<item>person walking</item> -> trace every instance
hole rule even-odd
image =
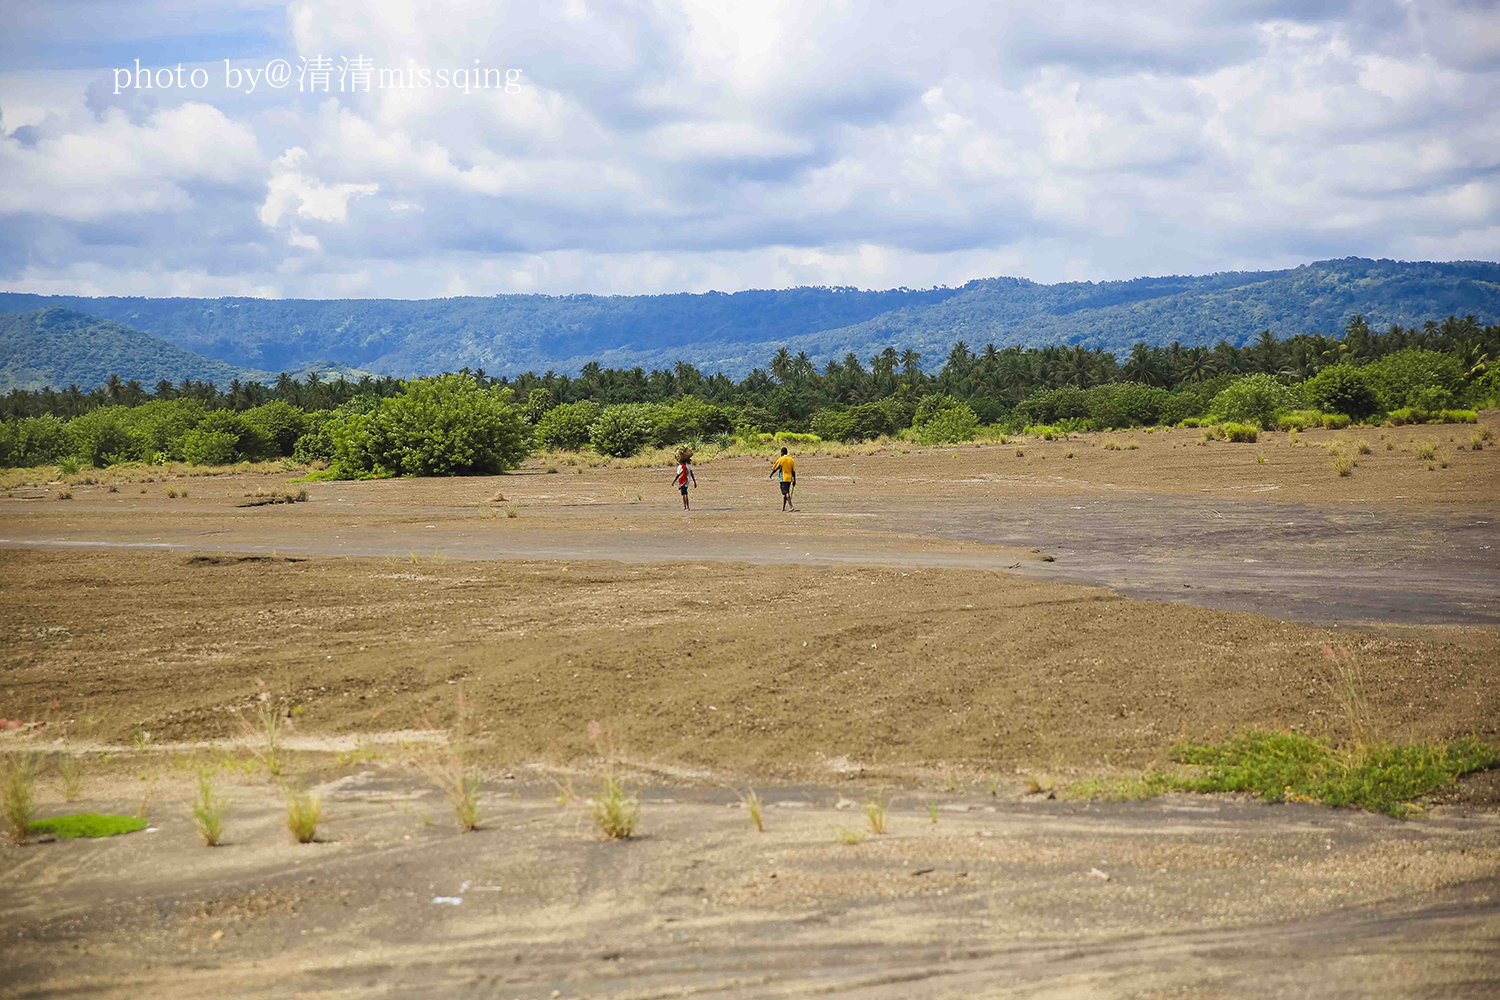
[[[696,480],[691,462],[692,451],[685,451],[678,454],[678,464],[674,482],[678,487],[681,495],[684,510],[690,509],[688,491],[689,481],[696,489]]]
[[[792,498],[791,494],[796,482],[795,460],[788,454],[788,448],[782,447],[780,458],[774,463],[773,468],[768,478],[780,477],[780,486],[783,500],[782,512],[797,510],[792,504]]]

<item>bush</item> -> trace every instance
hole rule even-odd
[[[235,463],[237,439],[235,435],[226,431],[195,428],[184,437],[181,443],[182,456],[187,462],[197,465],[225,465]]]
[[[1273,429],[1283,431],[1300,431],[1310,427],[1321,427],[1326,415],[1316,410],[1301,409],[1277,413],[1273,424],[1268,425],[1266,429]]]
[[[307,429],[307,418],[303,411],[282,400],[276,400],[243,412],[241,416],[246,426],[265,442],[263,451],[270,456],[292,456],[296,443]]]
[[[1255,425],[1242,423],[1228,422],[1223,425],[1223,432],[1228,441],[1242,443],[1255,443],[1258,439],[1259,428]]]
[[[238,461],[253,461],[267,456],[271,450],[270,441],[262,431],[252,425],[241,415],[229,410],[214,410],[208,412],[183,439],[182,446],[183,458],[194,464],[227,464]],[[209,444],[208,441],[221,442],[226,434],[231,442],[226,454],[220,443]]]
[[[536,425],[535,437],[538,447],[565,450],[579,450],[589,443],[591,426],[599,417],[602,411],[599,405],[590,399],[581,402],[558,405],[546,411]]]
[[[1326,412],[1344,414],[1356,419],[1365,419],[1381,408],[1369,370],[1346,363],[1340,363],[1324,369],[1307,381],[1304,388],[1304,394],[1308,403]]]
[[[605,408],[590,428],[590,444],[598,453],[615,457],[630,457],[654,438],[655,428],[649,412],[652,408],[643,404],[623,404]]]
[[[732,429],[732,422],[727,410],[688,395],[672,403],[651,405],[646,408],[653,428],[650,441],[659,447],[699,440],[725,433]]]
[[[295,442],[291,455],[294,461],[304,464],[323,463],[330,463],[334,457],[332,440],[327,431],[327,425],[335,416],[338,411],[330,410],[318,410],[304,414],[304,432]]]
[[[1136,382],[1107,383],[1087,391],[1089,402],[1089,419],[1099,428],[1122,428],[1154,425],[1160,422],[1172,399],[1172,394],[1163,389]]]
[[[133,456],[133,442],[127,421],[127,408],[120,406],[109,406],[96,409],[68,421],[67,428],[72,453],[98,468]]]
[[[851,411],[826,408],[818,411],[814,414],[811,423],[813,433],[826,440],[850,441],[854,434],[854,419]]]
[[[1458,361],[1446,354],[1420,349],[1407,349],[1386,356],[1364,367],[1376,394],[1380,409],[1392,410],[1404,407],[1439,409],[1450,405],[1463,384],[1464,372]]]
[[[918,441],[923,444],[956,443],[972,440],[978,421],[975,412],[966,405],[962,404],[956,408],[946,409],[917,428]]]
[[[342,450],[335,438],[336,464],[368,463],[364,470],[384,474],[427,476],[499,473],[518,466],[529,453],[531,440],[517,408],[509,402],[510,396],[481,389],[471,375],[449,374],[409,382],[401,395],[383,401],[362,423],[369,442],[362,450],[358,443],[350,440]],[[356,430],[352,417],[342,421],[345,435]]]
[[[148,461],[158,453],[180,461],[183,457],[183,439],[202,420],[205,410],[200,400],[189,398],[168,400],[154,400],[128,410],[127,422],[133,441],[133,449],[136,457]]]
[[[1478,413],[1474,410],[1458,410],[1446,409],[1441,412],[1441,419],[1443,423],[1477,423]]]
[[[782,431],[771,436],[771,440],[780,445],[798,444],[811,445],[817,445],[823,440],[819,435],[810,433],[802,433],[787,431]]]
[[[521,407],[521,416],[529,425],[537,425],[543,416],[553,408],[554,400],[550,389],[539,387],[531,390],[528,395],[526,403]]]
[[[1348,427],[1352,421],[1350,416],[1340,413],[1326,413],[1322,415],[1322,425],[1329,429],[1340,430]]]
[[[45,415],[0,422],[0,465],[19,467],[26,467],[52,463],[71,454],[71,443],[66,423],[51,415]]]
[[[950,395],[940,394],[923,396],[918,403],[914,413],[911,426],[915,428],[920,428],[930,421],[936,418],[942,413],[962,406],[969,409],[962,401]]]
[[[1254,423],[1262,427],[1273,424],[1277,412],[1294,408],[1298,401],[1296,394],[1290,389],[1263,372],[1237,379],[1213,397],[1207,413],[1213,422]]]

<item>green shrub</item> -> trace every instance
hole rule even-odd
[[[546,411],[537,422],[535,436],[538,446],[542,448],[568,450],[580,450],[590,442],[590,426],[599,418],[602,411],[600,406],[591,399],[579,402],[558,405]]]
[[[98,468],[133,456],[133,442],[128,423],[128,409],[119,405],[98,408],[68,421],[67,428],[72,454]]]
[[[1258,439],[1259,428],[1255,425],[1231,422],[1223,424],[1223,432],[1228,441],[1242,443],[1255,443]]]
[[[970,407],[962,404],[955,408],[945,409],[917,428],[918,441],[923,444],[958,443],[972,440],[978,423],[977,416]]]
[[[1402,407],[1389,412],[1387,416],[1388,423],[1399,426],[1401,425],[1427,423],[1434,415],[1408,407]]]
[[[1434,410],[1450,406],[1463,384],[1464,370],[1457,360],[1447,354],[1421,349],[1407,349],[1386,356],[1364,367],[1371,381],[1381,409],[1390,410],[1406,407]]]
[[[368,441],[363,454],[356,444],[341,451],[335,439],[336,464],[369,461],[366,471],[382,474],[433,476],[500,473],[518,466],[530,452],[531,437],[509,395],[480,388],[473,377],[457,373],[410,381],[400,395],[382,401],[365,421],[364,428]],[[345,434],[353,431],[353,424],[345,427]]]
[[[197,465],[222,465],[231,464],[236,461],[237,436],[229,432],[220,430],[208,430],[195,428],[184,437],[181,444],[182,455],[185,461]]]
[[[66,423],[51,415],[45,415],[0,422],[0,464],[13,467],[27,467],[52,463],[71,454],[71,444]]]
[[[254,461],[268,456],[271,452],[270,441],[263,432],[234,411],[221,409],[207,412],[182,441],[182,452],[184,459],[193,464],[227,464],[239,461]],[[223,446],[227,436],[229,443],[227,450]]]
[[[821,443],[822,439],[818,434],[783,431],[770,436],[772,441],[778,444],[794,444],[815,445]]]
[[[307,418],[303,411],[282,400],[276,400],[248,410],[241,415],[245,424],[263,441],[266,456],[293,456],[296,443],[307,431]]]
[[[615,457],[627,457],[633,455],[654,438],[655,426],[650,416],[651,407],[641,404],[624,404],[606,407],[590,428],[590,444],[598,453]]]
[[[1352,421],[1350,416],[1340,413],[1326,413],[1322,415],[1322,425],[1329,429],[1340,430],[1348,427]]]
[[[1305,400],[1317,408],[1330,413],[1346,414],[1355,419],[1364,419],[1374,414],[1381,407],[1369,370],[1346,363],[1340,363],[1324,369],[1307,381],[1304,390]]]
[[[845,409],[824,408],[817,411],[813,416],[811,422],[812,431],[824,440],[850,441],[854,434],[854,419],[852,413]]]
[[[1478,415],[1476,410],[1460,410],[1446,409],[1440,413],[1442,423],[1477,423]]]
[[[529,424],[534,426],[538,424],[543,416],[553,408],[555,404],[551,390],[544,387],[538,387],[531,390],[528,395],[526,403],[521,407],[521,417]]]
[[[922,397],[916,407],[911,424],[912,428],[920,428],[946,411],[956,409],[962,406],[967,408],[967,404],[953,396],[944,394],[935,394]],[[1086,409],[1078,415],[1087,416]]]
[[[294,461],[304,464],[323,463],[332,463],[334,456],[333,441],[327,430],[327,425],[336,415],[338,411],[330,410],[321,410],[305,413],[304,418],[305,432],[296,440],[291,455]]]
[[[1300,431],[1310,427],[1317,427],[1322,426],[1325,415],[1316,410],[1301,409],[1281,412],[1277,414],[1272,424],[1267,425],[1268,429],[1273,429],[1283,431]]]
[[[134,444],[133,449],[137,458],[149,460],[158,453],[174,460],[183,460],[183,439],[203,418],[205,411],[201,401],[191,398],[169,400],[154,400],[130,409],[126,419]]]
[[[1214,422],[1254,423],[1263,427],[1273,423],[1277,412],[1294,409],[1299,401],[1296,393],[1267,374],[1259,373],[1236,379],[1214,397],[1208,409],[1210,419]]]
[[[1121,428],[1158,425],[1172,400],[1172,394],[1164,389],[1136,382],[1121,382],[1102,385],[1089,390],[1091,404],[1089,417],[1095,426],[1102,428]]]

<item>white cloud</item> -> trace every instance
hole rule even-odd
[[[418,7],[392,0],[295,0],[286,7],[288,57],[369,55],[380,66],[521,68],[522,93],[413,89],[314,97],[294,91],[154,93],[158,105],[83,94],[37,77],[0,73],[0,104],[10,136],[0,140],[1,288],[35,287],[86,272],[93,286],[137,293],[143,268],[209,289],[240,281],[290,294],[447,294],[451,289],[621,292],[800,284],[915,285],[1009,272],[1044,280],[1287,265],[1314,255],[1500,257],[1500,51],[1493,7],[1306,0],[1057,5],[679,0],[651,4],[446,2]]]

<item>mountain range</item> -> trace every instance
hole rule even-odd
[[[0,389],[44,383],[93,386],[111,372],[152,384],[159,378],[250,379],[281,371],[337,370],[410,376],[471,367],[497,374],[536,370],[574,371],[591,360],[612,367],[666,367],[679,360],[740,377],[782,347],[823,360],[852,352],[865,359],[888,346],[922,352],[926,368],[940,363],[956,340],[980,346],[1077,344],[1121,353],[1136,342],[1243,345],[1267,328],[1281,338],[1299,334],[1335,334],[1357,313],[1378,329],[1470,314],[1487,323],[1500,319],[1500,263],[1478,261],[1436,263],[1344,258],[1283,270],[1048,284],[1007,277],[977,279],[957,288],[866,290],[824,287],[641,296],[504,295],[423,300],[85,297],[0,293],[0,314],[27,314],[34,318],[0,317]],[[102,321],[97,328],[44,310],[61,310]]]

